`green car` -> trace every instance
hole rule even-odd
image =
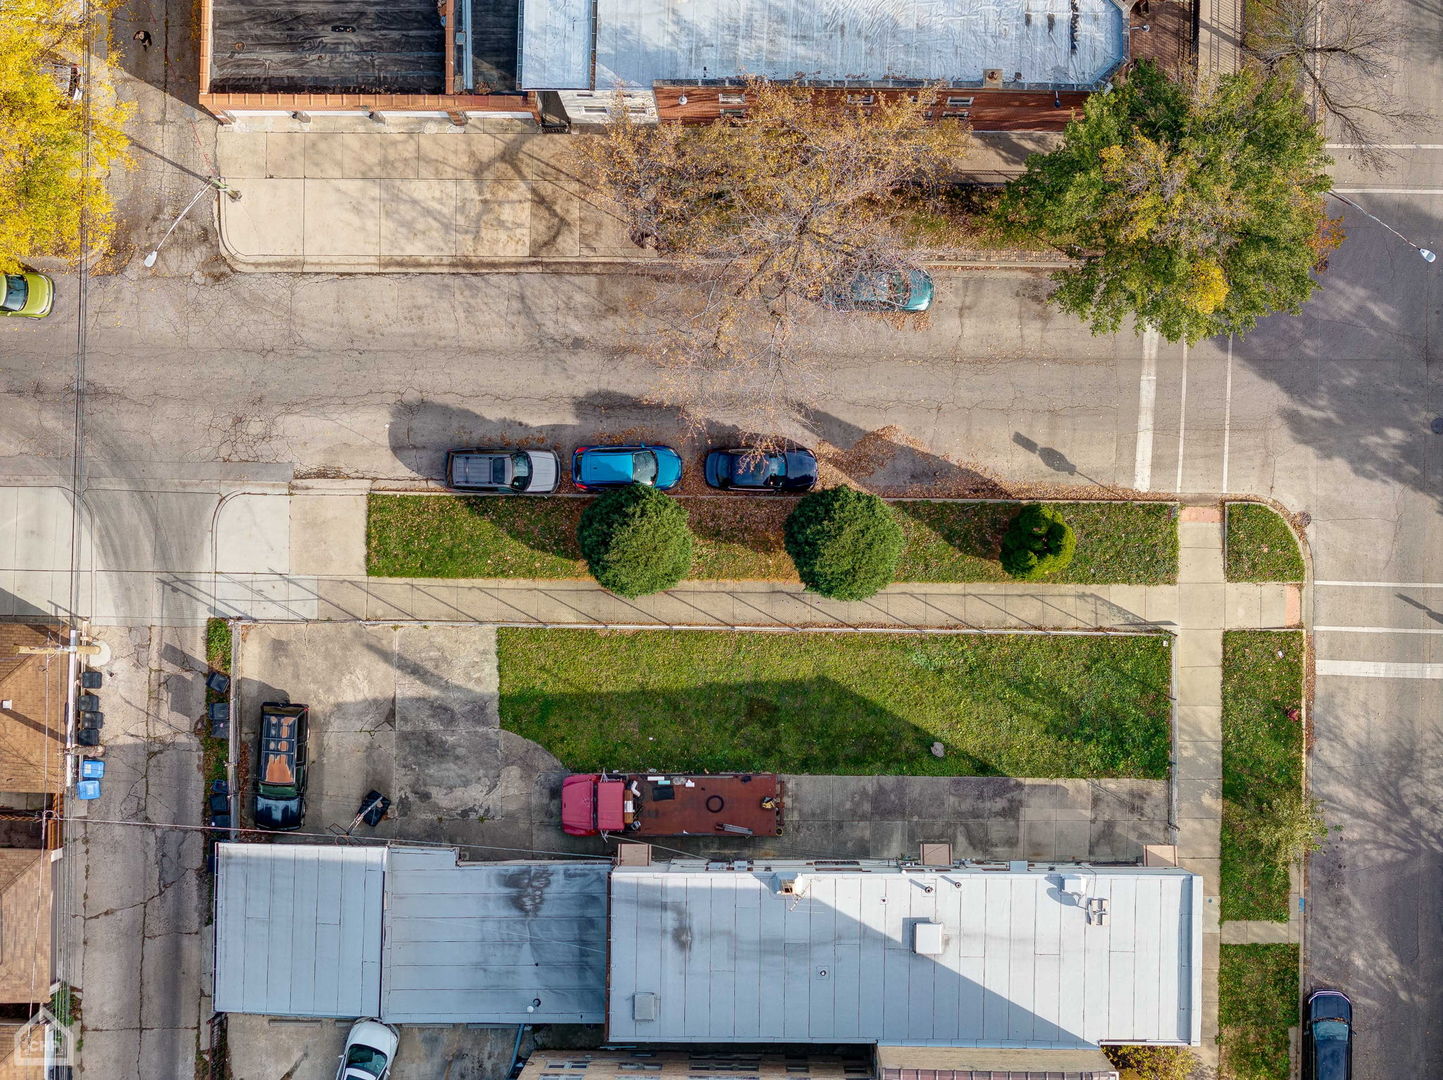
[[[4,285],[3,294],[0,294],[0,315],[39,318],[45,317],[51,312],[55,292],[54,281],[46,275],[35,272],[27,272],[20,274],[8,274],[3,277]]]

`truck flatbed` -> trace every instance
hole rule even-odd
[[[780,835],[784,818],[784,784],[777,775],[756,773],[696,774],[633,773],[575,774],[562,782],[562,828],[572,836],[619,832],[631,836],[719,836]]]

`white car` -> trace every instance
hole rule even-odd
[[[361,1019],[354,1024],[349,1032],[337,1075],[336,1080],[385,1080],[389,1075],[399,1038],[395,1028],[373,1019]]]

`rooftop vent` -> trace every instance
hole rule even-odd
[[[920,921],[914,924],[913,950],[917,955],[934,956],[940,955],[944,952],[942,925],[932,921]]]
[[[984,86],[994,87],[1001,86],[1004,80],[1004,73],[1002,69],[985,69],[983,75]]]

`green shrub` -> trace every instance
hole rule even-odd
[[[1122,1080],[1189,1080],[1198,1064],[1198,1059],[1187,1048],[1175,1046],[1126,1045],[1110,1045],[1102,1048],[1112,1065],[1119,1070]]]
[[[1029,504],[1021,508],[1001,540],[1000,561],[1005,572],[1021,580],[1038,580],[1063,569],[1071,563],[1076,544],[1075,532],[1066,523],[1057,509],[1040,504]]]
[[[674,587],[690,570],[693,542],[685,509],[673,499],[647,485],[634,484],[607,492],[590,503],[581,515],[577,531],[578,545],[593,577],[606,589],[630,599]]]
[[[809,494],[801,499],[785,522],[784,545],[806,587],[824,596],[841,600],[860,600],[874,595],[894,580],[904,543],[904,534],[890,507],[879,497],[847,487],[837,487]]]

